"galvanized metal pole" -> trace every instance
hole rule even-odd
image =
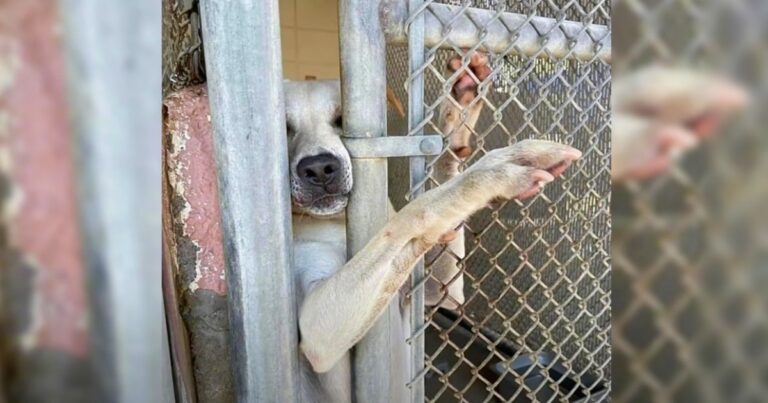
[[[95,362],[101,392],[98,401],[129,403],[136,402],[161,402],[171,386],[163,383],[168,377],[161,373],[168,358],[163,355],[162,298],[159,285],[161,250],[161,221],[160,188],[161,76],[158,67],[161,56],[161,10],[155,0],[138,0],[106,4],[99,0],[60,0],[60,6],[63,22],[69,78],[69,92],[77,161],[79,208],[90,297],[91,354]]]
[[[424,0],[408,0],[408,12],[412,19],[408,29],[409,70],[408,91],[408,136],[423,136],[424,132],[422,123],[424,119],[424,77],[423,68],[425,64],[425,46],[424,42],[425,26],[424,12],[418,13],[423,4]],[[425,301],[424,290],[425,274],[424,259],[420,258],[412,273],[411,324],[412,334],[410,335],[411,361],[411,377],[410,382],[411,402],[418,403],[424,402],[425,393],[424,386],[424,354],[425,350],[424,331],[423,327],[425,318],[424,309]],[[425,157],[412,157],[410,161],[410,186],[412,198],[418,197],[424,190],[423,182],[427,174]]]
[[[290,202],[279,21],[277,0],[200,0],[205,54],[219,188],[229,303],[229,313],[235,394],[238,402],[292,402],[297,400],[296,389],[298,382],[298,344],[296,310],[290,251],[292,242]]]
[[[340,5],[340,26],[341,80],[343,107],[344,137],[378,137],[386,135],[386,70],[384,37],[379,20],[379,2],[367,0],[341,0]],[[383,158],[352,158],[352,166],[354,186],[347,209],[347,250],[350,257],[363,248],[366,244],[387,221],[388,208],[387,179],[387,160]],[[392,371],[393,332],[396,328],[399,313],[396,300],[357,345],[354,354],[354,379],[356,401],[362,403],[386,402],[399,401],[391,397],[394,382]]]
[[[589,61],[596,57],[608,63],[611,61],[611,39],[609,26],[594,24],[586,24],[576,21],[559,21],[552,18],[505,12],[496,18],[496,11],[471,7],[463,11],[464,7],[447,4],[431,3],[424,15],[424,44],[430,48],[438,46],[444,49],[471,48],[482,41],[482,49],[496,53],[505,53],[559,58],[566,57],[580,60]],[[409,16],[409,0],[385,0],[387,12],[382,14],[387,43],[394,44],[410,43],[410,33],[406,33]]]
[[[4,369],[7,365],[8,359],[4,352],[0,352],[0,403],[6,403],[6,397],[7,393],[5,384],[7,375],[5,374]],[[3,287],[0,287],[0,323],[5,327],[7,322],[6,315],[6,309],[4,302]]]

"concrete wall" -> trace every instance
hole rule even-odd
[[[281,0],[280,5],[284,77],[293,80],[302,80],[311,77],[318,79],[339,79],[338,0]]]

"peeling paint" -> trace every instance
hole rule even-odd
[[[14,185],[11,182],[11,186],[7,189],[8,193],[7,197],[0,206],[0,220],[5,223],[9,223],[13,221],[15,217],[19,214],[24,199],[23,192],[19,187]],[[7,149],[5,149],[0,146],[0,160],[5,160],[8,164],[9,168],[11,165],[11,159],[10,154]],[[8,237],[11,243],[14,238],[13,226],[7,227]],[[0,169],[1,173],[7,176],[11,176],[10,168],[8,171]]]
[[[0,110],[0,139],[6,139],[10,134],[10,117],[7,112]],[[0,97],[2,94],[0,91]]]
[[[11,86],[15,80],[16,74],[20,67],[21,63],[18,54],[18,45],[10,40],[4,40],[0,37],[0,96],[2,96]]]
[[[178,197],[174,199],[181,204],[182,208],[178,211],[177,215],[174,219],[182,230],[180,235],[189,236],[189,232],[187,228],[187,224],[192,209],[191,205],[185,196],[187,187],[190,186],[192,179],[188,174],[188,168],[182,155],[186,148],[186,144],[190,137],[188,132],[188,128],[183,121],[176,121],[170,131],[170,148],[167,160],[168,170],[168,178],[171,186]],[[199,241],[190,238],[190,242],[196,247],[196,258],[194,261],[195,276],[193,280],[183,286],[193,293],[199,289],[199,282],[202,277],[201,268],[200,269],[201,260],[199,255],[201,252]]]
[[[173,236],[171,257],[181,296],[181,314],[188,332],[198,401],[217,402],[233,402],[234,396],[229,360],[230,348],[224,260],[212,135],[207,95],[203,86],[186,88],[170,95],[165,100],[166,175],[170,189],[169,198]]]
[[[166,159],[168,180],[174,194],[172,201],[174,212],[173,220],[177,239],[181,237],[188,247],[195,250],[194,259],[180,262],[179,267],[182,276],[181,288],[194,293],[200,289],[210,289],[225,295],[223,248],[221,243],[219,215],[210,123],[208,111],[207,95],[203,87],[192,87],[170,95],[165,102],[168,117],[166,124],[168,143]]]
[[[18,45],[6,39],[0,38],[0,98],[6,95],[15,81],[18,69],[20,68],[20,61],[18,55]],[[11,119],[10,115],[6,110],[0,109],[0,173],[10,178],[13,164],[10,148],[8,143],[11,129]],[[2,204],[0,207],[0,219],[7,224],[11,221],[14,216],[18,214],[23,197],[21,192],[18,187],[13,185],[13,182],[9,181],[10,188],[5,190],[9,192],[6,200],[2,200]],[[12,239],[12,233],[8,235]],[[9,225],[6,229],[10,229]]]
[[[42,308],[43,302],[41,293],[35,291],[31,296],[29,316],[30,319],[27,328],[18,336],[19,340],[19,345],[23,352],[30,352],[38,346],[38,343],[40,331],[43,327],[43,319]],[[29,256],[24,256],[23,258],[26,267],[33,271],[29,274],[33,279],[33,289],[39,289],[40,271],[40,267],[35,263],[33,258]]]

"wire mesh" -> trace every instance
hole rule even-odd
[[[508,202],[477,214],[464,224],[465,254],[455,253],[447,248],[439,252],[455,260],[461,274],[448,279],[436,276],[432,267],[437,258],[427,258],[425,274],[446,286],[455,281],[464,281],[464,300],[455,311],[436,307],[425,307],[425,327],[414,327],[416,335],[425,334],[425,371],[414,375],[425,379],[426,401],[601,401],[610,388],[610,158],[610,66],[596,57],[582,62],[566,57],[554,57],[543,49],[532,57],[517,54],[514,43],[506,52],[489,54],[494,73],[488,80],[491,86],[481,85],[475,101],[485,105],[474,129],[474,152],[460,167],[469,166],[488,151],[528,138],[547,139],[573,145],[585,153],[580,161],[534,199]],[[482,39],[472,49],[462,49],[447,41],[441,49],[426,49],[425,65],[409,68],[407,47],[388,47],[388,82],[400,100],[408,101],[411,81],[424,79],[424,122],[411,122],[411,127],[424,127],[425,133],[438,133],[447,138],[438,121],[440,104],[450,96],[451,79],[444,69],[449,58],[460,54],[466,59],[471,52],[484,50]],[[609,24],[610,1],[590,1],[519,1],[444,2],[456,6],[455,19],[443,21],[443,32],[450,32],[452,23],[471,6],[492,10],[496,16],[508,12],[579,22]],[[393,201],[402,203],[419,188],[408,189],[406,165],[393,163],[390,185]],[[408,133],[406,120],[390,113],[389,133]],[[439,185],[433,160],[427,164],[426,188]],[[419,11],[427,14],[434,3],[428,2]],[[595,38],[596,47],[606,38]],[[512,36],[518,27],[508,27]],[[544,43],[547,32],[539,32]]]
[[[765,314],[768,301],[766,266],[767,224],[761,201],[768,197],[763,174],[768,166],[766,128],[766,71],[765,45],[768,5],[763,1],[704,0],[695,2],[680,0],[650,1],[624,0],[615,2],[615,17],[623,28],[614,32],[617,53],[615,67],[616,77],[652,62],[702,67],[742,79],[751,88],[754,108],[726,128],[714,139],[688,155],[666,175],[646,183],[630,183],[614,190],[613,296],[614,398],[616,402],[763,402],[768,392],[768,324]]]
[[[170,92],[205,82],[205,71],[200,18],[198,0],[163,0],[162,4],[163,32],[162,44],[163,48],[163,96]]]

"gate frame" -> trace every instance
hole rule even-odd
[[[61,17],[66,67],[66,84],[76,160],[78,218],[80,223],[89,303],[89,359],[94,369],[93,384],[97,400],[118,403],[141,402],[171,402],[174,396],[161,290],[158,281],[161,277],[161,189],[157,181],[161,176],[161,111],[157,103],[161,96],[161,75],[157,74],[157,61],[161,59],[161,11],[153,0],[122,1],[106,7],[100,0],[60,0],[50,6],[57,6]]]
[[[291,270],[292,254],[291,204],[290,200],[278,0],[201,0],[200,4],[210,107],[220,204],[226,272],[235,399],[239,402],[298,401],[298,338],[294,278]],[[254,70],[244,66],[260,66]]]

